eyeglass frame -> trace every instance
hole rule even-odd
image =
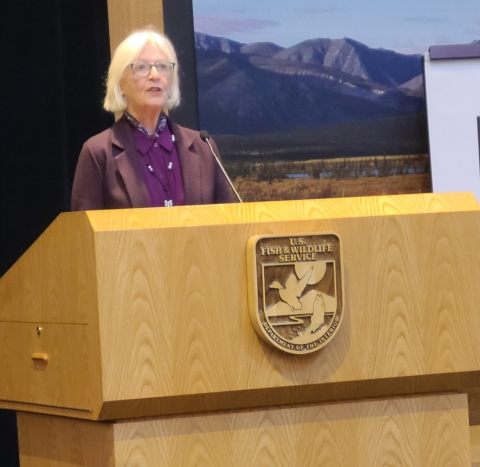
[[[145,62],[140,61],[138,62],[134,62],[129,64],[130,67],[132,71],[132,74],[137,77],[148,77],[150,74],[153,67],[155,68],[157,72],[160,76],[169,77],[173,75],[176,63],[172,62],[157,62],[153,64]],[[149,66],[148,72],[144,76],[140,76],[134,73],[134,65],[136,65],[137,64],[144,64]],[[166,63],[172,66],[171,67],[167,69],[171,72],[167,75],[159,72],[157,68],[158,63],[159,64],[164,64]]]

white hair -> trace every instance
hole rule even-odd
[[[104,101],[104,107],[107,111],[114,112],[123,112],[127,107],[127,102],[120,89],[120,83],[126,68],[133,62],[134,62],[147,42],[157,45],[166,56],[168,61],[175,64],[172,75],[170,78],[169,93],[169,97],[164,106],[165,110],[172,109],[178,106],[180,102],[180,95],[177,57],[173,45],[169,39],[154,28],[150,26],[143,29],[134,31],[119,44],[114,53],[109,67],[106,85],[106,95]]]

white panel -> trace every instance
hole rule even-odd
[[[480,117],[480,58],[470,59],[442,60],[430,60],[427,52],[424,65],[429,134],[433,192],[472,191],[480,201],[480,158],[478,117]]]

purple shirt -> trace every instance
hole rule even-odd
[[[154,135],[148,136],[143,132],[132,126],[132,130],[137,150],[141,158],[142,166],[142,173],[147,189],[152,207],[184,205],[185,199],[183,179],[177,149],[174,143],[174,137],[167,123],[161,131],[157,131]]]

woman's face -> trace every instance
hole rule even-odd
[[[163,108],[169,96],[169,91],[170,77],[160,76],[155,67],[151,67],[149,75],[145,77],[139,77],[134,75],[130,66],[125,69],[120,85],[120,88],[126,100],[128,109],[135,117],[140,118],[147,113],[155,112],[160,112]],[[149,64],[153,64],[159,62],[168,62],[167,57],[157,45],[148,41],[141,51],[135,62],[143,62]]]

